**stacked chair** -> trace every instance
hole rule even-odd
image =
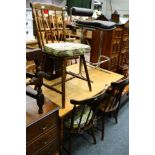
[[[75,100],[70,100],[71,104],[75,105],[74,106],[72,112],[64,122],[64,125],[69,137],[67,138],[69,142],[68,147],[69,148],[64,150],[67,150],[68,154],[69,155],[71,154],[72,142],[72,136],[75,134],[82,134],[87,131],[93,138],[93,143],[96,144],[95,132],[93,131],[96,129],[101,131],[101,140],[105,139],[104,138],[104,122],[106,114],[110,114],[115,117],[116,124],[117,122],[117,118],[120,105],[121,97],[122,97],[122,93],[124,89],[129,83],[129,79],[123,79],[123,80],[116,82],[112,82],[110,86],[109,87],[104,89],[94,97],[79,101]],[[99,126],[98,121],[101,121],[101,127]]]
[[[68,155],[72,155],[71,154],[72,138],[73,134],[82,134],[87,131],[87,133],[88,133],[92,136],[94,144],[96,144],[96,140],[94,131],[96,116],[98,112],[100,102],[103,100],[104,100],[105,94],[105,89],[98,94],[99,95],[94,96],[94,97],[79,101],[71,99],[70,101],[73,106],[73,109],[71,115],[65,120],[64,125],[68,132],[69,137],[68,138],[69,142],[68,147],[68,149],[64,149],[68,151]],[[91,132],[91,133],[89,132],[90,130]]]
[[[58,64],[60,66],[59,69],[58,69],[62,78],[61,82],[53,85],[44,84],[46,87],[59,93],[62,95],[62,108],[65,108],[65,88],[66,74],[70,74],[74,77],[87,81],[90,92],[92,90],[91,85],[91,84],[88,72],[85,59],[84,54],[90,52],[90,46],[85,44],[79,43],[67,42],[66,39],[66,28],[64,16],[66,11],[65,7],[56,6],[51,4],[47,4],[34,2],[35,3],[31,3],[34,21],[36,30],[37,38],[39,45],[39,46],[42,50],[44,57],[42,64],[42,67],[46,66],[46,65],[50,60],[52,64],[51,73],[47,72],[43,75],[46,79],[52,79],[52,77],[57,71],[56,65]],[[74,72],[69,72],[66,70],[67,62],[68,60],[77,58],[78,56],[80,59],[80,65],[83,64],[85,73],[86,73],[86,77],[84,77],[78,74],[72,73]],[[56,84],[61,84],[61,91],[55,88]]]
[[[123,91],[125,88],[129,83],[129,79],[127,78],[125,79],[124,79],[118,82],[112,82],[110,87],[109,87],[105,93],[105,97],[100,104],[99,108],[101,116],[102,124],[101,130],[102,132],[101,138],[103,141],[104,137],[104,123],[105,117],[107,114],[111,114],[115,119],[116,124],[118,122],[117,118],[120,105],[121,99],[123,92]]]

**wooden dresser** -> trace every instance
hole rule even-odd
[[[129,61],[129,20],[126,18],[122,18],[122,20],[117,25],[115,30],[109,31],[104,32],[103,42],[102,47],[103,45],[102,54],[109,57],[110,57],[110,61],[105,64],[102,64],[101,67],[112,71],[116,72],[122,67],[125,65],[128,65]],[[99,47],[99,43],[100,35],[99,37],[100,31],[101,30],[96,30],[94,31],[93,31],[91,43],[90,61],[93,62],[97,62],[98,56]]]
[[[45,100],[43,108],[43,114],[38,114],[38,107],[35,99],[32,98],[27,96],[26,99],[26,145],[26,154],[29,155],[59,155],[59,133],[60,129],[59,126],[59,122],[58,111],[59,107],[50,101],[49,99],[45,98]]]

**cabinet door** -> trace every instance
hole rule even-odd
[[[113,39],[121,39],[123,34],[123,28],[120,26],[118,26],[113,32]]]
[[[119,54],[119,53],[121,50],[121,39],[113,39],[112,44],[112,54]]]
[[[124,64],[128,65],[129,63],[129,53],[127,48],[126,51],[121,53],[120,55],[119,62],[119,66],[123,66]]]
[[[123,33],[121,47],[121,51],[120,55],[119,66],[128,65],[129,63],[129,27],[126,27],[126,25],[124,25]]]
[[[110,58],[110,70],[115,71],[117,70],[119,62],[119,56],[117,55]]]
[[[117,26],[117,28],[113,31],[112,46],[111,44],[112,48],[110,58],[110,62],[109,69],[113,71],[117,71],[119,64],[119,58],[121,50],[121,44],[123,32],[123,28],[121,26]]]

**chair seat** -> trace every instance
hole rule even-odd
[[[106,30],[111,30],[115,28],[116,28],[116,23],[109,21],[95,20],[90,21],[88,20],[77,20],[75,21],[77,25],[84,27],[90,28],[94,28],[97,29],[95,28]]]
[[[86,53],[90,52],[90,46],[88,45],[83,44],[79,43],[65,42],[60,42],[58,43],[54,43],[46,44],[44,47],[44,52],[49,54],[53,56],[60,57],[70,57],[84,55]]]
[[[84,112],[84,113],[81,120],[80,127],[80,128],[84,127],[84,126],[86,122],[86,119],[87,121],[87,125],[89,123],[93,115],[93,111],[91,109],[90,116],[89,114],[90,108],[89,106],[86,106]],[[76,113],[74,117],[73,129],[74,128],[78,128],[78,125],[80,121],[80,117],[82,110],[81,106]],[[65,122],[65,126],[68,128],[70,128],[71,122],[71,118],[68,118]],[[88,114],[89,116],[88,120],[87,120],[87,118]]]

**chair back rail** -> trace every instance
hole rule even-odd
[[[115,119],[116,124],[118,122],[117,119],[119,109],[120,105],[120,101],[122,96],[122,93],[125,88],[129,83],[129,79],[127,78],[125,79],[124,79],[120,81],[116,82],[112,82],[110,87],[107,90],[105,94],[105,97],[101,102],[99,106],[100,111],[102,115],[99,119],[101,118],[102,120],[101,129],[102,133],[101,136],[101,140],[105,139],[104,138],[104,118],[105,114],[109,114],[108,113],[112,114],[111,117],[112,115]]]
[[[71,117],[70,130],[70,131],[74,128],[75,131],[74,125],[74,121],[77,113],[80,113],[77,115],[81,116],[79,118],[78,126],[77,124],[76,132],[83,132],[83,131],[88,129],[88,128],[92,127],[94,118],[95,118],[96,114],[97,113],[100,102],[104,99],[105,95],[105,91],[104,89],[101,93],[96,96],[94,96],[94,97],[83,100],[78,101],[76,100],[71,99],[70,102],[74,105]],[[82,119],[85,119],[84,123],[83,123]],[[84,114],[88,113],[87,114],[87,115]]]
[[[32,10],[36,28],[37,36],[40,48],[43,48],[45,44],[56,42],[65,41],[66,39],[66,35],[65,28],[66,30],[64,17],[66,9],[67,8],[54,5],[41,3],[34,2],[32,3],[31,4]]]
[[[121,99],[122,93],[124,89],[129,83],[129,79],[124,79],[124,80],[117,82],[112,82],[110,87],[106,92],[106,96],[103,102],[104,106],[104,111],[107,112],[115,110],[119,107],[119,104]]]

